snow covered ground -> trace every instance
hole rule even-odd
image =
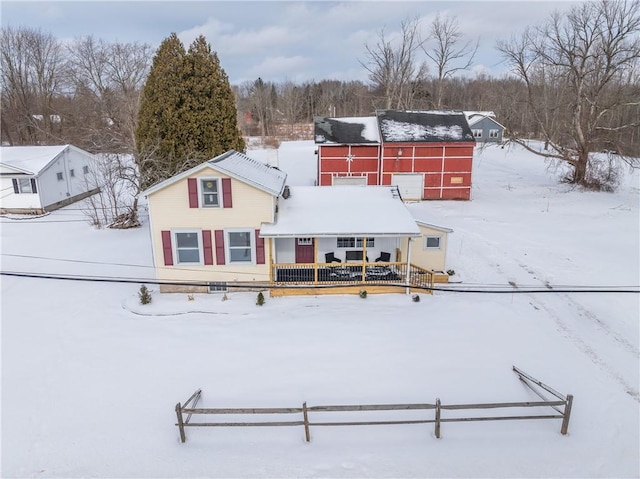
[[[138,284],[85,282],[2,276],[2,477],[151,477],[640,477],[639,382],[639,294],[580,293],[510,294],[438,292],[415,303],[406,295],[270,298],[259,308],[252,293],[198,295],[190,302],[185,295],[153,295],[153,303],[144,307],[137,302]],[[448,266],[456,271],[454,287],[525,286],[636,286],[640,285],[639,177],[628,173],[617,194],[585,192],[558,183],[541,160],[521,151],[492,147],[475,153],[473,201],[416,203],[408,206],[419,219],[453,228],[448,253]],[[538,400],[510,371],[513,364],[559,391],[575,395],[568,436],[560,435],[560,420],[444,423],[441,440],[435,438],[432,425],[414,425],[311,428],[312,443],[305,443],[302,427],[262,428],[187,428],[187,443],[180,444],[173,407],[201,387],[201,407],[300,407],[305,400],[310,405],[433,402],[439,397],[444,404]],[[1,221],[2,271],[145,279],[153,277],[148,229],[117,231],[91,229],[76,204],[40,219]],[[312,142],[283,143],[279,150],[253,150],[248,153],[289,172],[289,184],[313,184],[315,163]]]

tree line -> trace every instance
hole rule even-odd
[[[399,35],[391,36],[381,29],[374,43],[364,45],[362,58],[357,59],[368,76],[368,82],[325,79],[305,82],[272,82],[261,79],[231,86],[216,54],[202,36],[186,50],[174,33],[155,50],[143,43],[112,43],[89,36],[64,44],[51,34],[35,29],[6,27],[0,32],[1,142],[6,145],[70,143],[94,153],[129,153],[135,156],[141,175],[139,183],[145,187],[229,148],[244,149],[243,136],[271,136],[293,131],[295,125],[312,123],[315,116],[370,116],[378,109],[450,109],[494,112],[498,121],[507,127],[507,138],[532,149],[526,139],[542,139],[546,148],[534,152],[571,166],[568,181],[589,186],[593,180],[589,153],[606,150],[632,157],[640,157],[640,19],[638,2],[600,0],[574,5],[566,15],[554,14],[546,21],[494,45],[511,71],[500,77],[469,74],[479,42],[464,35],[455,17],[439,16],[425,27],[415,18],[402,21]]]

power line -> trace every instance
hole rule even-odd
[[[607,293],[612,294],[623,293],[640,294],[640,286],[575,286],[570,288],[546,287],[514,287],[499,289],[479,289],[409,286],[413,289],[418,289],[430,291],[483,294],[537,294],[544,293],[548,294],[559,293]],[[145,278],[127,278],[73,275],[64,275],[20,272],[10,272],[0,271],[0,275],[13,277],[88,282],[113,283],[128,283],[184,286],[209,286],[211,282],[193,281],[175,281],[157,280]],[[295,286],[278,284],[274,285],[267,285],[250,282],[226,282],[228,288],[266,287],[277,289],[303,289],[320,288],[324,289],[343,288],[344,284],[318,285],[309,285]],[[402,283],[385,283],[385,285],[404,287],[409,287]]]

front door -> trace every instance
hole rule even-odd
[[[313,238],[295,238],[295,263],[314,263],[314,242]]]

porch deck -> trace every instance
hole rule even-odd
[[[273,264],[271,274],[272,284],[280,286],[328,286],[332,285],[343,286],[388,286],[422,288],[428,289],[434,286],[434,273],[414,265],[407,267],[407,263],[381,263],[353,262],[351,263],[318,263],[284,264]]]

